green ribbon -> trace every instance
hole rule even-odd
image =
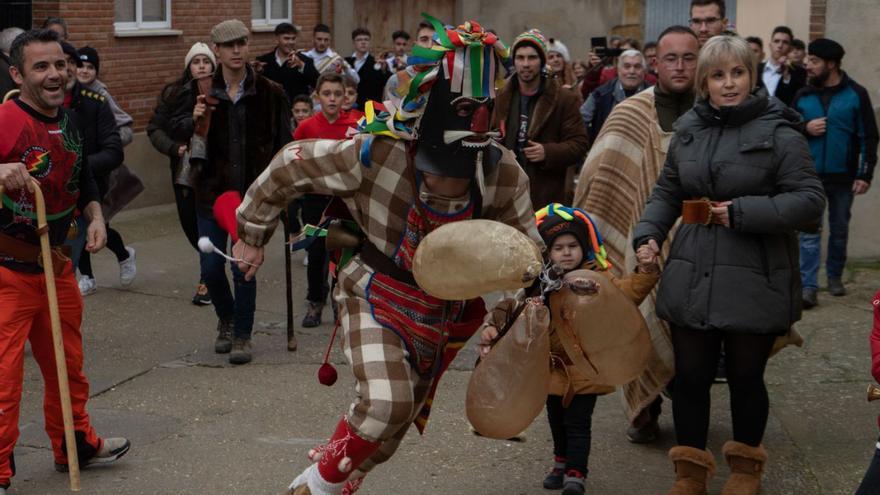
[[[482,78],[482,44],[474,44],[466,48],[470,53],[472,95],[475,97],[483,97]]]
[[[446,29],[444,24],[437,19],[424,12],[420,14],[433,26],[436,33],[438,37],[440,44],[446,48],[452,49],[455,48],[451,41],[446,33]]]

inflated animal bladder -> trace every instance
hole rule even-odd
[[[482,436],[498,439],[507,439],[518,435],[530,425],[544,407],[549,386],[550,372],[549,311],[540,301],[529,299],[525,308],[507,332],[494,346],[487,356],[482,359],[471,375],[466,396],[466,415],[471,425]]]
[[[651,348],[650,338],[646,323],[637,306],[605,276],[591,270],[577,270],[565,274],[562,288],[549,298],[552,314],[561,316],[561,321],[554,323],[563,346],[572,363],[592,381],[598,384],[616,386],[628,383],[640,375],[647,365]]]
[[[414,256],[413,273],[417,284],[430,295],[445,300],[468,300],[494,291],[515,290],[530,286],[540,274],[542,267],[541,253],[537,245],[527,236],[513,227],[496,221],[477,219],[446,224],[429,233],[420,243]]]

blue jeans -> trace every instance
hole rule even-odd
[[[230,289],[225,269],[226,259],[215,253],[200,253],[200,265],[211,300],[218,318],[222,320],[232,320],[234,327],[234,336],[243,339],[249,339],[253,328],[256,296],[256,280],[246,281],[243,273],[238,268],[236,263],[230,263],[233,278],[234,292],[234,299]],[[228,235],[218,224],[214,218],[199,213],[197,219],[199,235],[209,237],[214,245],[225,252],[229,241]]]
[[[880,493],[880,446],[875,451],[874,455],[866,473],[855,495],[871,495]]]
[[[826,274],[829,279],[838,279],[842,277],[847,255],[848,229],[854,197],[851,183],[837,183],[823,182],[828,205],[829,231],[826,258]],[[800,233],[800,269],[803,287],[807,288],[818,289],[818,275],[821,258],[821,228],[819,233]]]

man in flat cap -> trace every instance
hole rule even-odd
[[[207,94],[199,94],[198,83],[188,87],[190,104],[184,107],[194,109],[191,115],[186,115],[174,125],[191,135],[195,127],[207,126],[207,156],[195,181],[199,235],[208,237],[220,250],[225,250],[228,243],[228,234],[218,223],[213,213],[213,207],[217,197],[228,191],[236,191],[242,195],[266,167],[277,151],[290,141],[290,107],[281,86],[256,73],[249,63],[249,31],[242,21],[236,19],[220,22],[211,31],[212,48],[220,67],[215,73]],[[200,253],[202,270],[218,320],[215,353],[230,353],[229,362],[233,364],[245,364],[251,361],[251,336],[255,310],[256,284],[254,279],[246,280],[236,264],[232,264],[233,290],[229,285],[225,269],[225,261],[220,255]]]
[[[843,296],[846,292],[842,279],[847,253],[848,229],[854,196],[866,193],[869,189],[877,159],[878,131],[872,104],[865,88],[854,81],[840,68],[845,49],[832,39],[820,38],[811,42],[808,47],[807,68],[809,85],[797,94],[792,105],[804,117],[809,145],[816,168],[824,186],[828,207],[829,229],[826,268],[829,293],[833,296]],[[817,305],[818,273],[821,260],[820,233],[802,233],[800,239],[800,269],[803,282],[803,305],[807,309]]]

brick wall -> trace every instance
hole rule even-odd
[[[145,129],[162,86],[182,75],[185,55],[192,44],[198,41],[208,42],[211,27],[225,19],[239,18],[250,26],[251,2],[236,0],[200,0],[196,1],[172,0],[171,29],[182,31],[181,35],[170,36],[121,38],[114,35],[114,0],[45,0],[33,2],[33,22],[39,27],[47,16],[58,16],[67,20],[71,43],[78,47],[89,45],[98,49],[101,60],[99,77],[124,109],[135,118],[135,132]],[[304,27],[297,44],[303,48],[311,47],[311,27],[321,20],[322,0],[293,0],[293,23]],[[269,33],[253,33],[250,50],[252,58],[268,51],[274,46],[274,35]]]
[[[810,39],[811,41],[825,36],[826,28],[826,18],[827,0],[811,0],[810,7]]]

